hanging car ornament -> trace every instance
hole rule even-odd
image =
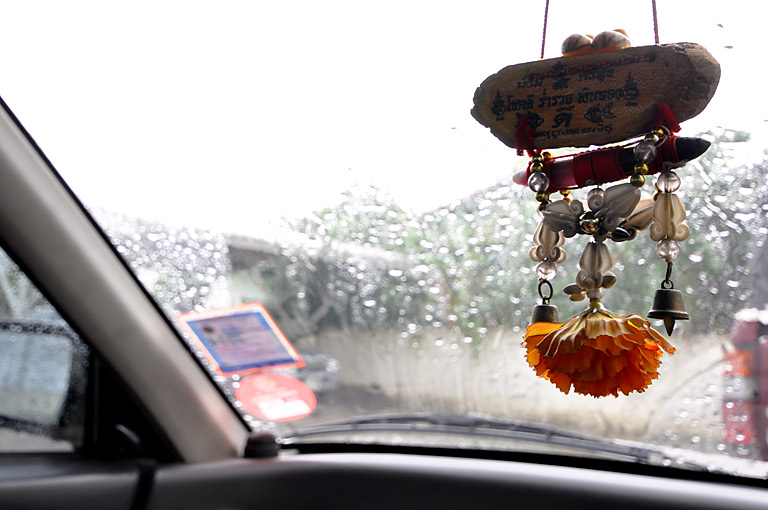
[[[505,144],[531,156],[527,170],[513,177],[516,183],[528,186],[535,194],[541,217],[530,256],[535,263],[541,304],[536,304],[523,341],[530,367],[565,393],[574,392],[598,397],[644,391],[657,376],[662,353],[674,353],[674,347],[639,314],[618,315],[602,307],[603,291],[617,284],[607,243],[635,240],[637,232],[648,228],[659,258],[666,263],[666,275],[654,297],[648,317],[662,320],[670,336],[677,320],[687,320],[681,292],[673,287],[672,267],[680,252],[680,243],[690,235],[684,208],[676,192],[682,183],[675,170],[706,151],[710,143],[703,139],[678,137],[679,123],[701,113],[713,96],[720,78],[720,65],[701,45],[688,43],[632,47],[624,31],[607,31],[592,37],[572,34],[562,45],[563,57],[510,66],[487,78],[476,91],[471,114]],[[562,324],[551,301],[557,265],[565,261],[564,239],[578,236],[588,237],[575,281],[562,289],[572,301],[588,300],[588,308]],[[617,144],[573,155],[554,157],[543,149]],[[657,175],[653,197],[642,198],[641,191],[650,175]],[[570,191],[589,187],[585,202],[571,197]],[[552,194],[559,192],[563,198],[552,201]],[[628,182],[601,187],[628,178]]]

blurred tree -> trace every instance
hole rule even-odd
[[[417,332],[436,325],[475,343],[492,327],[524,327],[536,298],[535,264],[527,256],[537,222],[536,203],[525,188],[504,182],[422,215],[408,215],[386,192],[373,186],[350,189],[342,203],[291,223],[291,227],[320,244],[315,253],[337,262],[321,262],[315,257],[293,268],[296,273],[312,268],[302,281],[313,282],[311,293],[319,303],[331,296],[340,325],[383,326],[394,323]],[[729,329],[734,312],[746,305],[752,253],[759,249],[766,232],[765,205],[768,201],[765,162],[757,165],[733,165],[730,146],[749,139],[746,133],[735,131],[701,134],[713,142],[706,154],[678,171],[684,182],[679,194],[685,203],[692,234],[682,245],[682,253],[674,268],[673,281],[686,295],[686,305],[694,321],[681,325],[696,333]],[[664,276],[665,266],[655,255],[655,244],[642,232],[634,242],[609,243],[619,281],[614,288],[606,292],[605,305],[619,313],[647,313],[653,296]],[[558,289],[573,281],[585,239],[578,236],[565,242],[570,256],[553,282]],[[339,250],[341,244],[365,247],[370,255],[364,264],[359,256],[340,260],[330,252]],[[561,306],[563,316],[582,311],[584,303],[571,303],[558,291],[553,301]],[[384,253],[404,255],[398,264],[381,264]]]
[[[538,221],[537,203],[528,189],[506,180],[452,203],[418,215],[407,212],[384,190],[373,186],[358,186],[346,191],[341,202],[306,217],[286,221],[286,228],[299,236],[249,260],[247,270],[251,283],[292,337],[310,335],[322,328],[397,329],[405,336],[446,335],[476,344],[493,328],[525,329],[532,307],[537,301],[535,265],[528,255]],[[674,266],[673,281],[685,294],[686,306],[693,320],[679,325],[696,334],[730,328],[734,312],[746,306],[751,293],[748,283],[766,274],[767,268],[756,268],[753,253],[760,253],[768,228],[766,209],[768,201],[767,163],[735,165],[730,148],[749,137],[737,130],[702,134],[713,142],[708,152],[678,171],[684,181],[680,190],[692,232]],[[228,251],[233,241],[220,235],[193,229],[179,229],[101,213],[108,235],[151,292],[172,314],[212,306],[215,286],[225,284],[231,270]],[[631,242],[609,244],[619,282],[605,294],[604,305],[617,312],[646,314],[666,268],[658,258],[646,231]],[[572,303],[558,290],[573,281],[586,238],[578,236],[565,242],[568,258],[553,283],[556,290],[553,302],[561,308],[561,320],[584,309],[585,303]],[[12,282],[0,282],[0,289],[14,289]]]
[[[751,274],[752,292],[749,301],[750,307],[761,309],[768,309],[768,243],[765,242],[764,236],[758,249],[755,253]]]
[[[732,154],[732,145],[749,140],[749,134],[739,131],[725,130],[718,133],[709,132],[701,135],[712,140],[712,146],[702,157],[688,164],[682,173],[683,183],[680,193],[688,212],[687,222],[692,232],[690,238],[681,244],[682,251],[679,261],[675,265],[674,280],[678,288],[686,292],[686,303],[693,320],[688,327],[695,333],[729,330],[735,313],[748,305],[753,282],[760,274],[754,273],[753,254],[758,252],[768,233],[766,206],[768,202],[768,164],[765,159],[757,164],[737,164]]]
[[[144,286],[157,300],[170,316],[191,311],[206,309],[216,305],[216,286],[225,288],[229,274],[229,264],[227,242],[223,235],[204,230],[187,227],[178,228],[128,217],[122,215],[101,210],[92,210],[119,253],[136,273]]]
[[[26,276],[8,256],[4,251],[0,250],[0,316],[4,319],[13,319],[28,318],[33,310],[40,307],[48,307],[47,301]]]

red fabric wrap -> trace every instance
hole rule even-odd
[[[676,145],[677,136],[671,135],[666,138],[666,139],[657,149],[657,156],[655,160],[649,164],[649,174],[653,174],[661,172],[665,170],[663,167],[663,162],[666,161],[676,163],[680,161],[677,150]]]
[[[535,128],[529,125],[529,119],[527,114],[523,114],[519,120],[515,135],[515,146],[517,149],[518,156],[522,156],[526,150],[530,156],[533,156],[533,145],[535,134]]]
[[[678,132],[681,128],[669,106],[665,103],[655,104],[653,124],[654,128],[666,127],[672,134]]]
[[[619,159],[619,154],[620,148],[614,147],[610,147],[576,155],[573,159],[572,164],[572,171],[578,187],[581,187],[619,180],[625,178],[627,174],[622,169]]]

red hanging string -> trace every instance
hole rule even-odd
[[[679,132],[681,128],[669,106],[665,103],[655,104],[653,122],[652,126],[656,129],[663,127],[667,128],[670,132],[674,133]]]
[[[535,135],[535,128],[529,124],[529,118],[527,114],[520,115],[520,117],[515,135],[515,146],[517,149],[518,156],[522,156],[526,150],[530,156],[532,156],[534,152],[533,144]]]
[[[541,59],[545,58],[544,57],[545,49],[545,44],[547,28],[548,20],[549,0],[546,0],[545,7],[544,16],[543,29],[541,49]]]

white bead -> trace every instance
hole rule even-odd
[[[660,192],[671,193],[676,191],[680,188],[681,181],[678,175],[674,171],[670,170],[659,175],[656,182],[656,186]]]
[[[554,262],[546,260],[539,263],[536,269],[538,278],[544,280],[549,280],[555,277],[557,272],[556,266]]]
[[[550,185],[550,181],[547,175],[543,172],[532,172],[528,180],[528,185],[531,190],[535,192],[543,192],[547,190]]]
[[[653,162],[656,158],[657,154],[657,150],[656,146],[652,143],[648,141],[641,141],[634,149],[634,157],[637,162],[647,164]]]
[[[657,254],[660,259],[668,263],[670,263],[677,259],[680,253],[680,247],[677,241],[670,239],[663,239],[657,244],[656,251]]]

